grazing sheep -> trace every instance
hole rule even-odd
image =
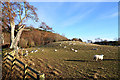
[[[75,50],[73,51],[77,52],[79,51]]]
[[[28,53],[24,53],[23,56],[28,56]]]
[[[103,55],[94,55],[94,58],[97,62],[98,59],[103,60],[103,56],[105,55],[101,54]]]
[[[55,52],[57,52],[57,49],[55,49]]]
[[[66,46],[63,47],[66,48]]]
[[[72,43],[69,43],[70,46]]]
[[[26,52],[27,53],[28,53],[27,49]]]
[[[39,50],[34,50],[34,52],[37,52]]]
[[[81,42],[78,43],[83,44]]]
[[[92,50],[99,50],[97,48],[93,48]]]
[[[34,53],[33,49],[31,52],[32,53]]]
[[[61,47],[61,44],[60,45]]]
[[[76,45],[76,43],[73,43],[73,45]]]
[[[71,48],[72,51],[75,51],[73,50],[75,49]]]
[[[44,51],[44,49],[41,50]]]

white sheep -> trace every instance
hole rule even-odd
[[[73,50],[75,49],[71,48],[72,51],[75,51]]]
[[[39,50],[34,50],[34,52],[37,52]]]
[[[60,45],[61,47],[61,44]]]
[[[101,54],[103,55],[94,55],[94,58],[97,62],[98,59],[103,60],[103,56],[105,55]]]
[[[69,43],[70,46],[72,43]]]
[[[28,53],[27,49],[26,52],[27,53]]]
[[[57,49],[55,49],[55,52],[57,52]]]
[[[28,53],[24,53],[23,56],[28,56]]]
[[[66,48],[66,46],[63,47]]]
[[[73,51],[77,52],[79,51],[75,50]]]
[[[73,45],[76,45],[76,43],[73,43]]]
[[[97,48],[93,48],[93,50],[99,50]]]
[[[34,53],[33,49],[31,52],[32,53]]]
[[[44,49],[41,50],[44,51]]]

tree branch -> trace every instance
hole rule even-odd
[[[20,3],[19,13],[20,21],[21,19],[21,5]]]
[[[18,25],[22,25],[21,24],[23,21],[27,16],[27,11],[30,9],[26,9],[25,3],[24,2],[25,11],[25,15],[21,20]]]

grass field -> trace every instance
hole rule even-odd
[[[81,42],[75,41],[65,41],[61,42],[57,42],[49,44],[44,46],[31,48],[27,48],[28,52],[29,50],[29,55],[26,57],[24,57],[25,61],[28,65],[32,67],[41,73],[44,73],[46,78],[54,78],[52,79],[63,78],[67,79],[74,78],[78,78],[93,79],[97,78],[110,79],[114,78],[114,79],[118,78],[119,73],[118,68],[118,63],[120,60],[119,58],[118,60],[118,47],[114,46],[97,45],[93,44],[89,44]],[[96,54],[104,54],[104,60],[102,61],[97,61],[93,60],[93,56]],[[33,50],[38,50],[38,52],[30,53]],[[70,49],[72,48],[78,51],[79,52],[75,52]],[[66,47],[66,48],[63,47],[67,46]],[[41,50],[45,49],[44,50],[44,51]],[[57,51],[54,50],[57,49]]]

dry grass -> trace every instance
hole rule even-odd
[[[41,46],[39,50],[36,46],[36,48],[26,48],[30,51],[29,52],[32,50],[38,50],[38,52],[34,53],[29,53],[29,56],[24,58],[28,59],[32,59],[32,62],[36,64],[34,65],[30,65],[33,67],[37,70],[41,72],[41,73],[45,73],[47,78],[83,78],[90,79],[101,78],[108,79],[113,78],[117,78],[119,73],[118,70],[118,61],[120,61],[117,56],[118,54],[118,47],[112,46],[107,46],[101,45],[103,46],[88,44],[84,43],[76,41],[76,42],[73,41],[72,43],[77,43],[74,45],[69,45],[69,42],[63,41],[65,42],[58,42],[46,45],[47,46]],[[103,61],[99,61],[97,62],[93,60],[93,56],[96,54],[105,54],[104,59]],[[76,53],[71,50],[71,47],[79,51]],[[97,50],[92,50],[95,48],[97,48]],[[53,51],[56,49],[57,49],[57,52]],[[58,44],[62,43],[61,46]],[[66,46],[66,48],[63,47]],[[44,49],[44,51],[41,50]]]

